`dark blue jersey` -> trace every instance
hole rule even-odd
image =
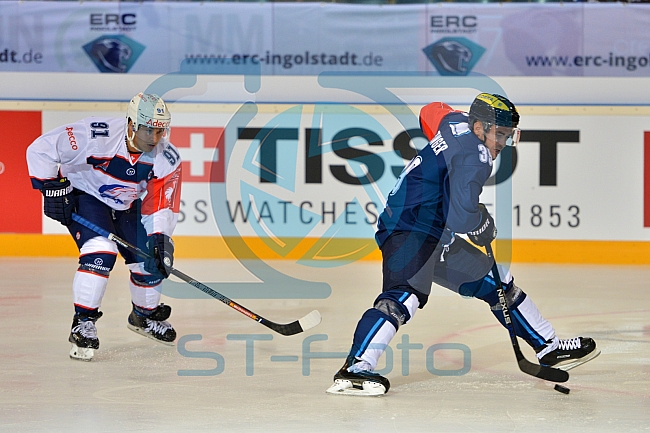
[[[381,246],[388,236],[395,231],[416,231],[428,234],[440,239],[445,227],[456,233],[466,233],[476,228],[481,220],[478,205],[483,186],[490,176],[492,168],[492,159],[489,151],[478,137],[469,128],[467,114],[455,110],[443,103],[433,103],[424,107],[420,114],[420,119],[422,130],[430,141],[403,170],[395,186],[388,196],[386,206],[379,218],[376,236],[377,242]]]

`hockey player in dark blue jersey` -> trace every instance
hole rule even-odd
[[[491,270],[493,262],[485,253],[455,234],[465,234],[476,246],[485,247],[496,238],[497,232],[493,218],[479,199],[484,185],[491,174],[493,161],[506,145],[516,145],[519,137],[519,115],[515,106],[504,96],[482,93],[475,98],[468,113],[460,112],[441,102],[430,103],[420,111],[421,128],[429,142],[403,170],[387,200],[386,206],[379,218],[376,239],[382,253],[383,287],[373,306],[363,314],[354,332],[352,348],[343,366],[334,376],[334,383],[326,392],[345,395],[384,395],[390,387],[389,379],[373,372],[381,355],[400,327],[409,322],[418,308],[425,307],[433,282],[466,297],[475,297],[486,302],[497,319],[503,324],[503,316]],[[593,339],[581,337],[564,340],[558,338],[551,324],[544,319],[531,299],[516,285],[509,271],[500,267],[500,272],[516,334],[535,349],[540,364],[567,370],[596,357],[599,352]]]

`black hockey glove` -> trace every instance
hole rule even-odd
[[[144,264],[145,269],[153,275],[162,277],[163,278],[168,278],[171,273],[173,263],[174,245],[172,240],[169,236],[162,234],[154,234],[148,237],[147,246],[149,253],[152,257],[146,260]]]
[[[49,217],[67,226],[73,222],[72,218],[72,214],[75,210],[74,197],[72,193],[73,189],[67,177],[62,179],[45,182],[41,190],[44,197],[44,214]]]
[[[479,210],[481,214],[481,221],[476,229],[467,233],[468,238],[475,244],[482,247],[490,244],[497,236],[497,230],[493,219],[487,210],[484,204],[479,203]]]

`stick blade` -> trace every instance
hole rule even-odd
[[[320,323],[322,319],[321,315],[318,310],[314,310],[302,318],[298,320],[299,323],[303,331],[305,331],[315,327]]]
[[[288,336],[294,335],[310,329],[318,325],[321,321],[321,314],[316,310],[314,310],[302,318],[288,324],[279,324],[263,319],[262,319],[261,323],[271,329],[283,335]]]
[[[525,373],[539,378],[548,381],[562,383],[568,381],[570,375],[565,371],[532,363],[524,359],[519,359],[518,364],[521,371]]]

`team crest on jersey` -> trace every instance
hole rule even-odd
[[[115,203],[120,204],[124,204],[125,201],[133,201],[139,198],[138,197],[137,191],[135,188],[122,185],[118,184],[113,184],[109,185],[104,185],[99,188],[99,192],[101,197],[112,199]]]

